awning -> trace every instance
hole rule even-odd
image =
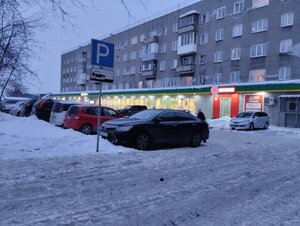
[[[279,98],[300,98],[300,94],[292,94],[290,95],[280,95]]]

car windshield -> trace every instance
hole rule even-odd
[[[240,118],[248,118],[253,117],[251,116],[255,113],[251,112],[243,112],[241,113],[240,113],[235,117]]]
[[[156,117],[159,113],[160,113],[162,112],[155,110],[145,110],[141,111],[129,117],[130,118],[134,119],[147,120],[151,120]]]

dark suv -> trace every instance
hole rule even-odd
[[[40,119],[49,122],[51,112],[53,105],[55,101],[56,100],[48,99],[41,99],[34,104],[32,108],[32,114],[35,114],[39,120]]]
[[[123,109],[119,110],[120,113],[124,116],[130,116],[140,111],[147,109],[147,106],[141,105],[130,105],[128,106],[127,106]]]

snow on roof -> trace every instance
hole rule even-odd
[[[279,98],[300,98],[300,94],[293,94],[291,95],[280,95]]]
[[[179,16],[179,18],[185,17],[193,14],[199,14],[199,12],[195,10],[190,10],[192,11],[189,11]]]
[[[300,79],[296,79],[298,80],[275,81],[263,81],[255,82],[235,83],[217,84],[197,85],[191,86],[171,87],[151,88],[144,88],[124,89],[120,89],[104,90],[103,89],[102,94],[112,93],[110,92],[116,93],[120,92],[121,93],[127,92],[130,93],[148,91],[166,91],[170,90],[174,91],[178,90],[179,91],[183,89],[195,89],[195,91],[197,91],[196,89],[211,88],[209,87],[215,86],[222,87],[235,86],[237,87],[242,86],[246,86],[273,85],[294,84],[300,84]],[[94,93],[99,92],[96,90],[92,90],[94,91],[71,92],[63,92],[61,93],[51,94],[51,96],[54,96],[58,94],[73,95],[77,93],[96,94]]]

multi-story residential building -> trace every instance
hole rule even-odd
[[[127,104],[138,103],[143,103],[151,107],[162,107],[183,108],[195,112],[200,106],[209,117],[216,118],[224,116],[233,116],[243,110],[265,110],[270,114],[273,124],[288,126],[300,125],[300,32],[300,0],[202,0],[191,5],[109,36],[102,40],[115,44],[114,83],[103,83],[104,97],[104,103],[119,109]],[[61,58],[61,93],[56,96],[79,96],[83,92],[88,94],[85,98],[96,101],[93,91],[98,89],[97,85],[89,80],[90,52],[90,45],[89,44],[64,54]]]

